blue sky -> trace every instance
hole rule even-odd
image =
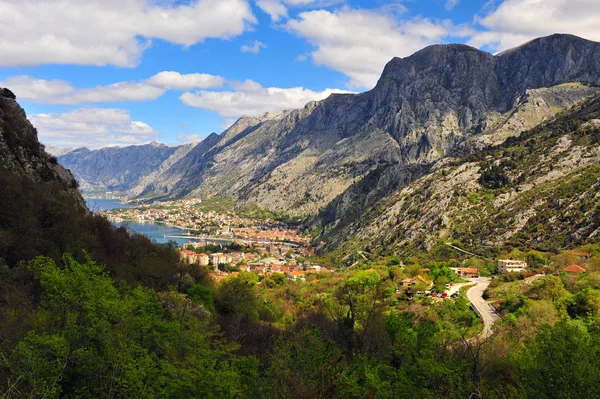
[[[66,147],[142,144],[153,140],[175,144],[201,139],[212,132],[220,132],[242,115],[254,116],[264,112],[301,107],[308,101],[323,99],[333,92],[367,90],[373,87],[386,62],[394,56],[405,57],[429,44],[460,42],[495,53],[534,38],[557,32],[574,34],[600,41],[600,2],[596,0],[408,0],[404,1],[354,0],[0,0],[0,84],[13,90],[39,132],[41,141],[50,145]]]

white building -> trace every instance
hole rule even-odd
[[[522,261],[506,259],[499,259],[497,262],[497,269],[498,273],[517,272],[521,272],[527,269],[528,267],[527,263]]]
[[[210,260],[213,265],[227,264],[232,262],[232,260],[231,256],[221,253],[214,253],[210,255]]]

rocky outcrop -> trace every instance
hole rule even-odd
[[[37,131],[27,119],[25,112],[18,104],[13,93],[9,90],[0,88],[0,169],[15,174],[25,176],[36,182],[58,182],[64,191],[70,195],[80,210],[88,210],[77,189],[77,183],[72,174],[58,163],[56,158],[46,153],[38,140]]]

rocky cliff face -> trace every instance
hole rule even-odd
[[[0,169],[15,174],[25,176],[36,182],[43,182],[56,181],[73,198],[76,205],[80,210],[87,210],[85,203],[77,190],[77,183],[70,172],[57,163],[57,159],[45,152],[43,147],[38,140],[36,129],[29,122],[24,111],[17,102],[13,94],[7,89],[0,88]]]
[[[58,158],[59,162],[74,173],[84,192],[101,192],[110,191],[125,192],[134,188],[145,178],[160,169],[161,165],[178,151],[178,147],[171,147],[154,142],[146,145],[121,147],[109,147],[91,151],[86,148],[80,148],[72,151]]]
[[[264,115],[258,118],[244,118],[220,135],[215,135],[174,164],[141,191],[142,195],[163,198],[217,194],[236,198],[243,203],[253,203],[298,216],[315,216],[328,225],[331,221],[356,217],[356,212],[424,173],[434,164],[448,155],[469,152],[491,143],[497,143],[555,115],[596,92],[595,86],[600,85],[600,44],[567,35],[555,35],[530,42],[520,47],[495,56],[464,45],[440,45],[428,47],[405,59],[396,58],[389,62],[375,88],[367,93],[334,95],[323,101],[309,104],[303,109]],[[555,87],[568,82],[578,85]]]
[[[510,246],[552,251],[599,240],[600,226],[600,95],[564,113],[550,123],[541,125],[505,142],[500,146],[487,148],[465,157],[448,157],[440,161],[426,173],[361,211],[360,217],[349,220],[336,220],[320,238],[326,241],[328,249],[342,248],[341,254],[366,248],[375,253],[412,254],[433,248],[440,243],[454,243],[472,252],[493,254],[495,249]]]

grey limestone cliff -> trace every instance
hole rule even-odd
[[[236,198],[242,203],[253,203],[298,216],[322,215],[320,220],[329,221],[357,216],[355,212],[423,173],[438,161],[457,152],[464,153],[519,134],[533,123],[541,123],[596,92],[600,79],[600,44],[569,35],[554,35],[535,40],[496,56],[464,45],[437,45],[428,47],[406,58],[395,58],[389,62],[375,88],[363,94],[335,94],[325,100],[308,104],[305,108],[264,115],[257,118],[244,117],[221,135],[214,135],[176,162],[141,191],[142,195],[158,198],[171,198],[217,194]],[[572,87],[563,84],[575,81]]]

